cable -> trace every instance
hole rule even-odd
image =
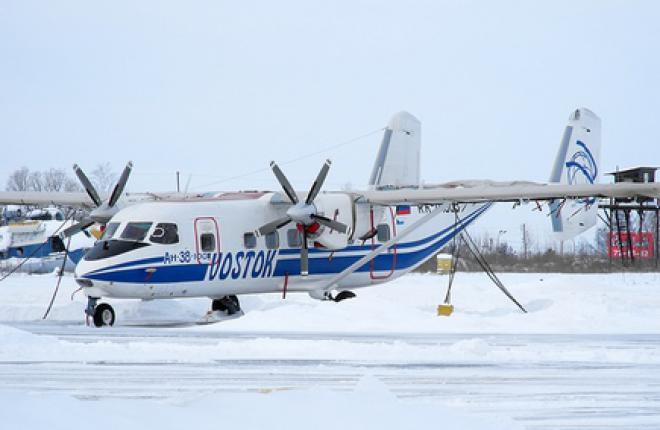
[[[479,250],[476,244],[472,239],[466,229],[461,230],[461,238],[470,252],[471,252],[477,262],[482,269],[498,288],[514,303],[525,313],[527,313],[526,309],[521,305],[505,287],[483,255]],[[462,222],[456,211],[456,217],[458,221]]]
[[[451,299],[451,290],[457,269],[459,256],[460,254],[460,249],[458,245],[458,227],[459,219],[457,209],[455,203],[454,206],[455,220],[454,227],[453,248],[452,259],[449,277],[448,282],[448,286],[446,294],[444,301],[445,304],[449,304]]]
[[[69,249],[71,242],[71,236],[69,236],[67,242],[65,250],[64,256],[58,277],[58,278],[54,292],[49,304],[42,318],[44,320],[46,319],[51,309],[59,289],[64,272],[66,263],[68,257]]]
[[[525,313],[527,313],[526,309],[521,305],[505,287],[493,270],[485,258],[480,252],[478,248],[467,231],[463,229],[461,236],[468,248],[475,258],[477,262],[497,287],[514,303]]]
[[[277,164],[281,165],[286,165],[330,151],[370,136],[382,131],[387,127],[382,127],[332,146],[288,160]],[[234,180],[239,179],[270,170],[270,166],[258,169],[243,174],[237,175],[197,186],[196,185],[193,189],[205,188],[206,187]]]

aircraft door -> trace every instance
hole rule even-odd
[[[209,261],[214,253],[219,253],[221,248],[220,243],[219,227],[215,218],[211,217],[199,217],[194,220],[194,225],[196,245],[196,258],[199,264],[202,260]]]
[[[371,248],[374,249],[396,236],[396,216],[394,210],[390,207],[384,209],[382,218],[378,220],[375,219],[373,207],[371,208],[370,215],[371,228],[377,233],[371,239]],[[396,244],[386,251],[370,261],[370,275],[371,279],[378,280],[388,279],[395,271],[397,259],[397,253]],[[376,273],[381,271],[381,274]]]

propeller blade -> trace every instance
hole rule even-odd
[[[262,226],[254,232],[259,236],[266,235],[275,231],[291,222],[291,218],[287,216],[282,218],[281,218],[268,223]]]
[[[278,181],[282,187],[285,193],[293,204],[297,204],[298,200],[297,196],[293,188],[277,164],[273,161],[271,161],[270,165]]]
[[[308,253],[307,232],[303,227],[302,238],[301,257],[300,264],[300,268],[301,276],[308,276],[309,272],[308,271],[308,266],[309,262],[308,259]]]
[[[331,160],[327,159],[321,169],[308,194],[306,200],[306,204],[311,204],[316,197],[320,191],[323,184],[325,180],[331,164]]]
[[[76,164],[74,164],[73,168],[76,175],[81,183],[82,183],[83,187],[93,202],[97,207],[101,205],[101,200],[97,192],[91,182],[80,167]]]
[[[312,214],[311,217],[318,222],[318,223],[330,228],[341,233],[347,233],[349,229],[348,226],[338,221],[320,215]]]
[[[130,174],[133,166],[132,162],[129,161],[126,166],[119,179],[119,180],[115,186],[108,202],[108,207],[114,207],[119,198],[123,192]]]
[[[89,227],[95,223],[95,221],[89,218],[84,218],[83,220],[65,229],[61,234],[65,237],[69,238],[74,235]]]

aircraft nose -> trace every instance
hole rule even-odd
[[[91,269],[90,265],[83,259],[81,259],[76,266],[74,272],[74,276],[77,283],[82,286],[91,286],[91,280],[87,279],[86,277],[89,273]],[[84,285],[80,282],[83,281]]]

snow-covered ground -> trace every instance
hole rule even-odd
[[[83,326],[84,296],[70,297],[76,286],[71,277],[66,276],[48,321],[40,321],[57,279],[51,275],[17,275],[0,283],[0,412],[4,428],[79,428],[126,428],[240,425],[246,428],[471,428],[475,429],[516,428],[660,428],[660,274],[561,275],[557,274],[503,274],[500,278],[530,313],[522,314],[483,274],[458,274],[452,296],[456,311],[451,317],[436,317],[436,307],[443,299],[448,278],[434,275],[410,275],[389,284],[357,291],[358,298],[338,303],[313,301],[306,295],[240,297],[246,316],[214,325],[193,325],[208,308],[209,300],[115,301],[117,326],[101,329]]]

